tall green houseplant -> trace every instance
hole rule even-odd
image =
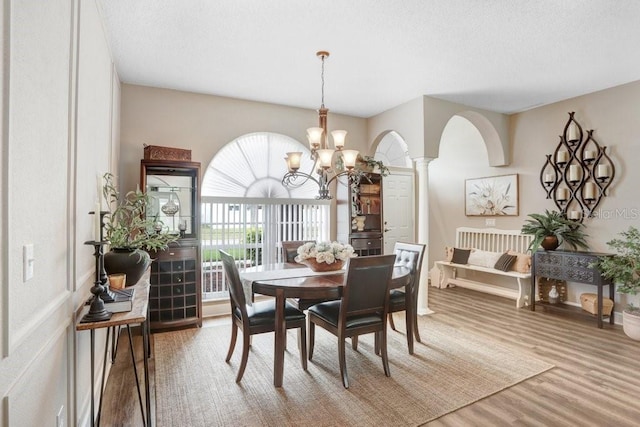
[[[630,295],[636,295],[640,289],[640,232],[636,227],[630,226],[627,231],[620,232],[620,238],[615,238],[606,243],[614,251],[616,255],[601,257],[597,264],[603,276],[613,281],[617,286],[617,292]],[[629,302],[627,306],[623,311],[623,329],[627,336],[636,340],[640,340],[640,307],[635,306]]]
[[[640,289],[640,231],[636,228],[632,226],[628,230],[620,233],[621,237],[610,240],[607,244],[611,249],[615,250],[615,256],[601,258],[598,265],[604,277],[608,278],[618,283],[617,292],[625,294],[636,295]],[[631,303],[627,310],[634,311],[640,315],[640,307],[635,307]]]

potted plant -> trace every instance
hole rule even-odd
[[[150,218],[146,216],[146,209],[149,202],[148,196],[139,190],[127,192],[122,199],[114,183],[114,176],[107,172],[103,177],[103,194],[111,209],[104,226],[105,238],[110,243],[110,251],[104,255],[104,266],[107,274],[126,273],[126,286],[134,285],[142,276],[148,267],[151,261],[148,251],[152,251],[166,249],[169,243],[179,240],[179,234],[166,232],[162,223],[157,218]]]
[[[584,224],[565,218],[561,212],[545,210],[545,214],[529,214],[530,217],[522,227],[521,233],[533,235],[534,237],[528,249],[533,253],[541,246],[546,250],[554,250],[564,242],[574,249],[580,248],[584,249],[588,249],[583,228]]]
[[[360,177],[366,173],[378,173],[382,176],[388,176],[390,172],[387,166],[384,165],[383,161],[379,160],[369,156],[361,156],[359,153],[356,159],[356,161],[354,170]],[[338,156],[336,160],[336,169],[339,171],[345,171],[344,162],[342,156]]]
[[[382,176],[389,176],[389,171],[388,167],[384,165],[382,161],[369,156],[362,156],[358,155],[356,162],[356,167],[359,171],[368,172],[373,172],[378,173]]]
[[[619,293],[631,295],[636,295],[640,289],[640,231],[636,228],[632,226],[627,230],[620,233],[621,238],[615,238],[606,243],[611,249],[615,250],[615,256],[602,256],[596,264],[604,277],[612,280],[614,284],[618,284],[617,291]],[[623,311],[623,330],[629,337],[635,340],[640,340],[640,307],[634,306],[633,303],[628,303],[627,307]]]

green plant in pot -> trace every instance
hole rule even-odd
[[[522,227],[521,232],[524,234],[529,234],[534,236],[532,241],[528,249],[533,253],[540,247],[546,250],[554,250],[562,244],[567,244],[573,249],[589,249],[586,240],[586,235],[583,230],[585,226],[581,223],[565,218],[561,212],[545,210],[544,214],[533,213],[528,215],[530,217]]]
[[[366,173],[378,173],[382,176],[388,176],[390,172],[387,166],[386,167],[382,161],[369,156],[362,156],[358,154],[356,161],[354,170],[357,175],[363,175]],[[338,156],[336,160],[336,169],[340,171],[345,171],[344,162],[342,156]]]
[[[148,251],[162,250],[167,248],[169,243],[179,240],[179,234],[163,231],[163,224],[156,218],[146,217],[146,210],[150,200],[147,195],[139,190],[127,192],[122,198],[117,188],[112,174],[106,173],[103,177],[103,194],[111,208],[104,226],[105,238],[109,242],[111,250],[104,255],[104,266],[107,274],[126,273],[126,287],[136,284],[149,266],[151,261]]]
[[[619,238],[615,238],[606,243],[608,246],[615,251],[615,256],[609,256],[601,257],[597,263],[597,267],[601,270],[603,276],[613,281],[617,285],[617,292],[629,295],[636,295],[640,289],[640,231],[636,228],[632,226],[626,231],[621,232]],[[623,311],[623,328],[625,333],[631,338],[635,340],[640,340],[640,308],[629,303]]]

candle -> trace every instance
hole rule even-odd
[[[576,182],[580,180],[579,176],[580,174],[578,165],[571,165],[569,169],[569,181],[574,182]]]
[[[610,176],[609,165],[598,165],[597,172],[597,177],[600,178],[607,178]]]
[[[568,130],[568,141],[571,142],[576,142],[578,139],[578,132],[575,123],[571,122],[569,125]]]
[[[596,186],[594,182],[589,182],[585,184],[584,191],[584,195],[585,199],[590,200],[591,200],[595,199],[596,190]]]
[[[579,220],[581,215],[580,211],[576,210],[573,210],[569,212],[569,219],[575,220]]]
[[[583,155],[583,159],[586,160],[593,160],[595,157],[595,151],[591,150],[585,150]]]
[[[102,195],[103,195],[102,191],[103,187],[102,182],[102,177],[101,173],[96,175],[97,195],[98,197],[97,202],[100,207],[98,210],[98,213],[101,209],[102,205]]]
[[[548,173],[544,175],[544,182],[547,183],[552,183],[554,180],[554,175],[550,173]]]
[[[569,193],[567,188],[559,188],[557,191],[556,198],[557,196],[557,200],[562,201],[566,201],[568,198],[568,193]]]
[[[101,217],[100,213],[101,207],[100,205],[97,201],[94,206],[94,241],[101,241],[101,230],[102,226],[101,221]]]
[[[568,160],[568,152],[564,150],[560,150],[562,151],[558,151],[556,158],[557,163],[566,163]]]

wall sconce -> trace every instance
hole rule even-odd
[[[540,181],[547,195],[547,199],[553,199],[557,207],[566,218],[581,222],[588,217],[592,217],[595,210],[611,184],[615,175],[615,166],[606,152],[606,146],[600,146],[593,136],[593,130],[584,131],[574,117],[575,112],[570,112],[569,117],[554,153],[546,155],[546,161],[540,172]]]

